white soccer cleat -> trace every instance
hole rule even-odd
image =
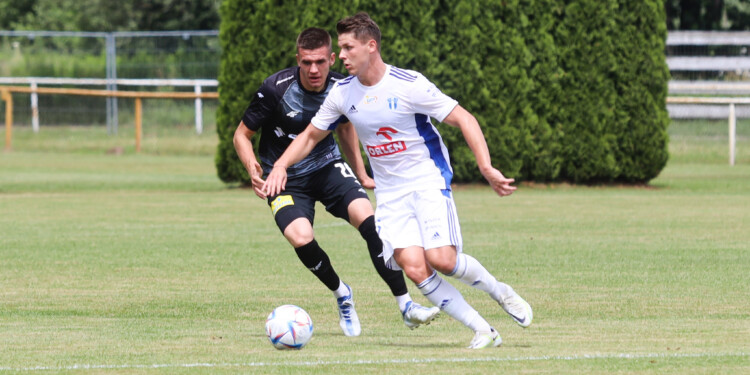
[[[472,349],[481,349],[486,348],[491,346],[494,347],[500,346],[502,343],[502,339],[498,332],[493,328],[491,328],[490,331],[483,331],[476,332],[474,337],[467,348]]]
[[[352,297],[352,292],[350,287],[346,284],[349,291],[349,295],[343,297],[337,298],[340,320],[340,326],[346,336],[359,336],[361,332],[360,322],[357,314],[354,308],[354,303]]]
[[[414,329],[423,324],[427,325],[440,314],[440,310],[438,307],[434,306],[430,308],[425,307],[413,301],[409,301],[402,314],[405,325],[410,329]]]
[[[533,312],[531,306],[513,290],[512,293],[501,301],[499,301],[500,306],[512,317],[514,321],[522,327],[525,328],[532,324]]]

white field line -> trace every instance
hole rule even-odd
[[[350,224],[348,222],[344,221],[337,221],[333,222],[325,224],[315,225],[314,228],[324,228],[333,227],[346,226],[350,226]]]
[[[331,361],[268,362],[224,363],[196,363],[174,364],[139,364],[107,365],[79,364],[68,366],[41,366],[16,368],[10,367],[0,367],[0,371],[21,372],[46,371],[56,371],[118,369],[148,369],[171,368],[212,368],[231,367],[240,368],[244,367],[251,368],[274,367],[301,367],[335,365],[372,365],[405,364],[451,363],[500,362],[545,361],[567,361],[613,359],[622,359],[631,360],[655,358],[667,359],[692,358],[749,357],[750,353],[738,352],[736,353],[684,353],[664,354],[648,353],[642,354],[618,353],[612,354],[589,354],[566,356],[539,356],[517,357],[491,357],[469,358],[428,358],[377,360]]]

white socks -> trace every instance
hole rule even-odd
[[[407,306],[408,302],[412,301],[412,299],[408,293],[399,296],[395,296],[396,301],[399,307],[399,311],[403,313]]]
[[[351,293],[349,289],[343,281],[340,281],[339,288],[338,286],[337,290],[333,291],[334,297],[339,298],[347,296]]]
[[[512,293],[512,288],[507,284],[497,281],[495,277],[488,272],[476,259],[463,253],[458,253],[456,259],[456,265],[452,273],[448,275],[457,279],[466,284],[488,293],[494,299],[499,302]]]
[[[422,294],[433,304],[474,331],[490,331],[490,325],[479,313],[468,304],[458,290],[448,282],[443,279],[435,271],[431,276],[417,285]]]

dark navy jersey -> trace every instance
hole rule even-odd
[[[274,163],[283,153],[298,134],[304,131],[334,85],[344,75],[334,72],[329,72],[324,91],[317,93],[307,91],[300,82],[299,67],[290,67],[274,74],[265,79],[245,112],[242,121],[251,130],[261,133],[259,148],[260,161],[265,175],[270,173]],[[331,133],[315,146],[309,155],[299,162],[286,169],[288,177],[303,176],[317,170],[333,161],[341,159],[341,154]],[[347,122],[346,117],[342,116],[339,122]]]

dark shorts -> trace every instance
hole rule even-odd
[[[349,221],[348,206],[354,200],[360,198],[369,199],[367,194],[358,181],[347,164],[342,160],[337,160],[310,174],[304,176],[287,179],[285,190],[276,196],[268,198],[268,202],[277,225],[282,233],[291,222],[299,218],[304,217],[308,219],[312,225],[314,221],[316,201],[320,201],[325,207],[327,211],[336,217]]]

